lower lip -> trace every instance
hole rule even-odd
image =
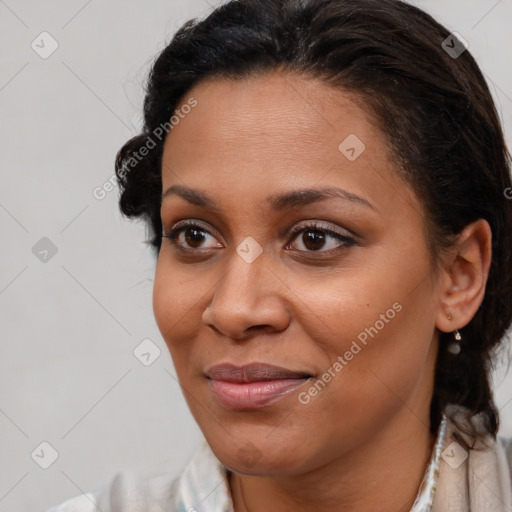
[[[259,408],[284,397],[291,392],[309,380],[308,378],[297,378],[295,379],[285,379],[240,383],[209,379],[209,386],[222,406],[232,409],[252,409]]]

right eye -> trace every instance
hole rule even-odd
[[[223,246],[219,242],[209,247],[200,247],[210,235],[213,239],[213,235],[207,230],[196,223],[188,221],[183,222],[179,223],[170,231],[164,233],[163,238],[168,238],[174,246],[185,251],[193,251],[196,249],[203,249],[222,248]]]

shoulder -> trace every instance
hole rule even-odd
[[[467,409],[461,406],[447,406],[448,426],[448,445],[454,441],[453,433],[457,431],[458,435],[473,447],[467,453],[465,449],[460,448],[459,453],[466,454],[459,457],[463,460],[467,457],[470,474],[479,476],[473,483],[473,487],[482,487],[484,480],[489,490],[494,490],[494,495],[503,495],[503,501],[512,503],[512,437],[498,434],[495,438],[486,431],[484,417],[480,414],[469,417]],[[473,444],[473,438],[467,436],[467,432],[478,432],[482,436]],[[454,419],[458,419],[458,423],[453,423]]]
[[[504,451],[506,452],[509,459],[512,459],[512,436],[506,436],[499,434],[497,437],[498,442]]]
[[[508,465],[509,474],[512,480],[512,437],[506,437],[498,434],[497,438],[496,443],[499,450],[503,454],[503,459]]]
[[[119,472],[107,485],[76,497],[46,511],[47,512],[104,512],[175,512],[185,510],[200,510],[207,512],[220,510],[227,511],[232,509],[226,470],[211,450],[207,442],[203,440],[197,448],[193,456],[179,476],[165,472],[142,478],[138,473],[127,471]]]
[[[124,471],[118,473],[105,485],[94,490],[75,497],[47,510],[46,512],[96,512],[100,511],[105,512],[160,512],[167,511],[174,512],[174,508],[169,508],[170,503],[174,504],[180,477],[176,477],[168,473],[164,473],[144,478],[134,472]]]

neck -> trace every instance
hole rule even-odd
[[[272,510],[276,512],[314,512],[320,509],[324,512],[354,512],[364,510],[368,512],[408,512],[413,504],[420,484],[428,464],[435,440],[428,427],[428,418],[419,418],[405,408],[400,414],[369,442],[315,470],[303,474],[272,477],[253,476],[230,473],[230,488],[235,512],[260,512],[264,510]]]

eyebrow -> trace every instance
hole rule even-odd
[[[340,188],[331,186],[332,187],[313,188],[301,189],[273,195],[267,198],[268,205],[271,212],[281,212],[287,209],[293,209],[326,199],[337,198],[347,200],[367,207],[375,211],[378,211],[376,207],[366,199],[355,194]],[[216,212],[220,212],[220,208],[216,202],[204,192],[180,185],[173,185],[166,190],[162,196],[162,201],[173,194],[181,197],[190,203],[198,206],[208,208]]]

